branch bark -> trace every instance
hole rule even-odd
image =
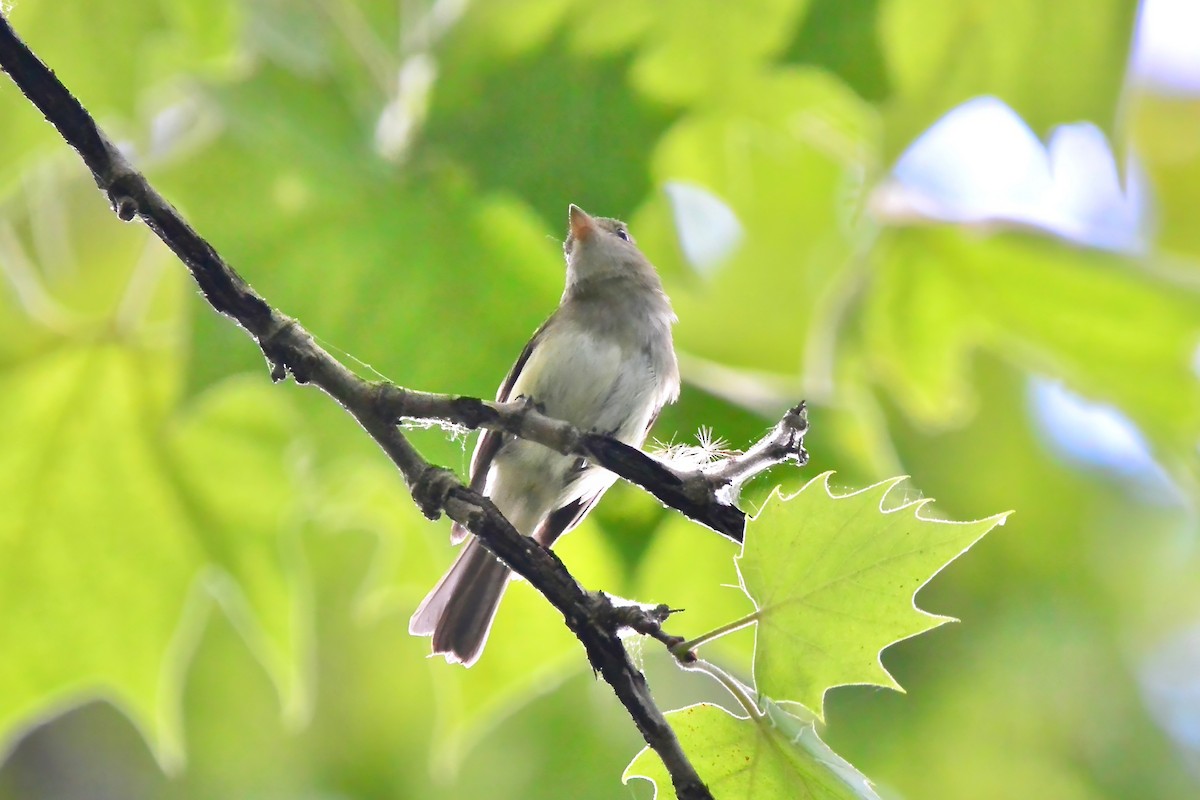
[[[610,437],[580,430],[569,423],[546,416],[522,400],[505,403],[484,401],[478,398],[420,392],[382,383],[376,384],[379,413],[390,418],[436,419],[472,428],[488,428],[533,441],[566,455],[576,455],[594,461],[620,477],[645,489],[665,504],[737,542],[742,542],[746,516],[735,504],[738,492],[746,482],[772,466],[789,460],[804,465],[808,457],[802,443],[807,427],[807,414],[804,402],[789,410],[770,432],[743,454],[716,461],[697,469],[683,470]]]
[[[240,324],[257,342],[269,362],[273,381],[283,380],[290,373],[298,383],[316,385],[342,405],[395,463],[416,503],[430,519],[443,513],[465,526],[555,606],[584,647],[593,669],[609,683],[651,748],[663,759],[680,800],[712,798],[651,695],[643,674],[632,664],[618,634],[622,627],[631,627],[670,644],[680,640],[662,633],[660,625],[669,612],[664,608],[645,610],[615,607],[604,594],[584,591],[552,551],[519,534],[488,499],[464,485],[452,472],[425,461],[395,424],[403,417],[435,418],[469,426],[495,429],[593,460],[647,490],[666,503],[727,536],[741,540],[745,515],[733,505],[739,485],[775,462],[807,459],[802,444],[806,423],[803,404],[789,412],[770,434],[744,455],[683,472],[621,443],[550,418],[521,403],[493,403],[473,398],[429,394],[362,380],[320,347],[298,323],[279,312],[252,289],[123,156],[69,91],[17,36],[4,16],[0,13],[0,66],[82,159],[121,220],[141,219],[186,265],[210,306]]]

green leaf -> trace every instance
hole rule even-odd
[[[879,654],[886,646],[934,628],[950,619],[917,609],[913,595],[946,565],[1006,518],[1006,513],[973,522],[946,522],[919,514],[930,499],[887,503],[888,495],[904,478],[894,478],[846,495],[834,495],[828,484],[832,473],[824,473],[789,498],[775,492],[747,528],[745,544],[737,564],[744,588],[756,604],[757,636],[754,670],[757,692],[784,702],[796,702],[822,715],[824,694],[832,687],[851,684],[869,684],[901,688],[883,666]]]
[[[313,638],[307,571],[298,537],[309,511],[301,500],[308,488],[301,468],[305,450],[296,433],[301,427],[284,394],[260,377],[244,376],[223,382],[189,404],[171,427],[167,443],[171,460],[164,466],[204,550],[198,568],[206,570],[206,588],[218,601],[276,686],[285,719],[293,726],[307,720],[311,712],[313,680],[306,657]]]
[[[1118,132],[1118,109],[1138,6],[1137,0],[1060,0],[1054,3],[1026,0],[998,3],[991,0],[890,0],[881,11],[879,28],[894,90],[887,119],[885,157],[890,162],[920,133],[945,113],[972,97],[994,94],[1014,109],[1040,135],[1046,135],[1054,125],[1085,120],[1094,122],[1113,139]]]
[[[628,83],[656,102],[678,106],[696,103],[713,96],[736,93],[737,87],[785,49],[803,19],[810,0],[755,0],[733,5],[714,0],[669,0],[649,4],[636,0],[611,0],[603,5],[579,0],[517,0],[503,4],[483,3],[472,6],[456,32],[466,50],[457,48],[450,52],[450,62],[476,62],[475,69],[530,52],[563,30],[570,50],[589,58],[631,54]],[[553,141],[553,137],[542,137],[538,141]]]
[[[11,228],[4,234],[5,277],[24,287],[0,306],[0,329],[23,330],[37,346],[5,348],[0,367],[0,491],[10,502],[0,503],[0,649],[9,655],[0,664],[0,741],[7,742],[49,707],[64,707],[101,694],[114,700],[147,737],[163,765],[183,759],[179,693],[187,662],[212,599],[220,603],[277,689],[288,722],[307,719],[312,693],[305,655],[311,644],[306,573],[296,538],[304,518],[295,423],[284,395],[261,379],[223,382],[180,407],[186,353],[181,346],[187,275],[168,261],[167,250],[143,228],[116,225],[83,176],[34,188],[53,202],[10,210]]]
[[[321,528],[343,536],[363,533],[376,542],[368,573],[356,592],[354,616],[363,622],[372,623],[390,614],[411,613],[438,570],[444,568],[443,535],[449,537],[449,523],[434,526],[416,507],[394,466],[386,460],[354,456],[327,459],[319,465],[321,494],[317,507]]]
[[[669,292],[679,316],[675,341],[686,351],[721,363],[796,375],[805,356],[803,342],[811,340],[813,328],[828,324],[827,313],[840,305],[830,298],[853,252],[857,236],[847,200],[874,144],[876,117],[870,108],[827,72],[791,66],[745,82],[740,93],[686,117],[664,135],[654,155],[653,172],[657,184],[675,182],[697,187],[719,198],[733,212],[744,232],[735,250],[700,275],[684,261],[672,208],[661,194],[652,199],[634,221],[634,234],[667,278]]]
[[[109,343],[68,347],[0,373],[0,492],[11,500],[0,507],[0,650],[9,654],[0,664],[0,737],[7,740],[46,708],[99,692],[115,698],[146,734],[166,764],[183,757],[178,702],[183,666],[197,632],[196,606],[188,600],[198,580],[223,603],[275,681],[290,717],[300,719],[306,714],[308,689],[300,668],[307,628],[297,617],[300,565],[286,535],[296,497],[287,477],[285,409],[258,390],[233,387],[217,392],[176,427],[167,420],[175,359]]]
[[[818,736],[812,722],[805,722],[769,705],[768,715],[761,718],[740,718],[713,704],[699,704],[666,714],[685,752],[714,796],[727,800],[879,800],[867,779],[828,747]],[[669,776],[657,754],[645,747],[626,768],[622,779],[642,778],[651,781],[664,798],[676,797]]]
[[[143,431],[155,422],[152,398],[162,386],[162,364],[140,364],[133,354],[111,347],[65,349],[0,374],[0,434],[6,444],[0,451],[0,490],[9,501],[0,506],[0,649],[9,655],[0,661],[0,735],[7,741],[47,706],[74,699],[81,691],[103,687],[137,718],[153,739],[164,735],[158,699],[179,688],[163,664],[195,574],[197,543],[189,536],[161,535],[187,524],[158,479],[158,451]]]
[[[967,356],[977,347],[991,348],[1026,369],[1060,378],[1081,395],[1114,404],[1138,424],[1162,450],[1185,454],[1200,431],[1200,387],[1190,366],[1200,334],[1200,292],[1174,284],[1134,260],[1073,247],[1030,235],[979,236],[947,226],[891,231],[880,242],[875,254],[875,275],[864,313],[865,348],[878,374],[907,413],[927,427],[959,423],[972,408]]]
[[[638,0],[614,0],[604,4],[584,4],[578,15],[576,38],[585,47],[608,48],[636,37],[642,42],[631,69],[631,83],[645,94],[663,102],[682,105],[736,90],[741,81],[758,71],[770,58],[783,50],[807,10],[808,0],[755,0],[734,4],[713,0],[667,0],[649,5]],[[611,19],[619,21],[615,31],[609,31]],[[697,47],[696,42],[706,42],[706,47]],[[622,20],[636,20],[633,25]]]

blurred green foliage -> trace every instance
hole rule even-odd
[[[489,395],[562,288],[561,241],[567,202],[626,219],[665,279],[677,309],[687,385],[654,434],[685,441],[702,425],[742,447],[801,395],[811,400],[813,468],[771,475],[790,490],[827,468],[847,487],[905,472],[942,514],[965,520],[1013,507],[1019,514],[921,592],[921,606],[964,621],[886,650],[883,663],[909,694],[845,687],[826,697],[827,740],[893,797],[1141,798],[1195,796],[1200,756],[1156,714],[1144,664],[1200,614],[1195,504],[1200,395],[1193,358],[1200,335],[1195,209],[1200,201],[1200,101],[1124,86],[1135,1],[761,0],[751,3],[363,0],[128,0],[63,9],[47,0],[19,0],[7,13],[16,28],[171,199],[259,291],[362,371],[421,389]],[[407,616],[450,558],[445,526],[424,521],[377,450],[335,406],[313,391],[271,386],[253,343],[203,305],[172,257],[140,227],[119,225],[77,160],[9,84],[0,93],[0,717],[0,746],[14,748],[0,771],[0,798],[648,797],[646,783],[617,784],[640,739],[553,613],[522,583],[506,598],[487,656],[470,672],[424,658],[428,643],[406,635]],[[1154,196],[1155,231],[1145,254],[1117,257],[1029,230],[996,230],[875,215],[869,200],[899,152],[950,108],[984,92],[999,96],[1043,136],[1056,124],[1088,119],[1139,156]],[[685,635],[748,612],[731,563],[736,548],[619,486],[559,552],[586,585],[690,610],[671,621]],[[1047,378],[1133,419],[1178,489],[1173,500],[1062,455],[1031,411],[1030,376]],[[726,204],[742,227],[737,248],[700,269],[685,254],[668,184],[699,188]],[[704,678],[668,669],[647,645],[645,664],[664,704],[728,700]],[[465,470],[469,441],[438,429],[412,434],[431,460]],[[745,676],[750,667],[735,635],[711,654]]]

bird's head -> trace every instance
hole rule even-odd
[[[563,247],[568,269],[567,290],[594,290],[606,284],[620,284],[628,282],[661,291],[661,283],[653,266],[638,248],[625,223],[615,219],[591,216],[572,203],[569,208],[569,233]]]

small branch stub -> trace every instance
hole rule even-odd
[[[440,519],[449,493],[461,485],[454,473],[445,468],[432,465],[428,465],[420,476],[410,488],[413,497],[419,508],[428,519],[435,520]]]
[[[682,609],[671,609],[666,603],[654,606],[625,602],[614,602],[613,598],[602,592],[594,592],[589,594],[592,615],[597,623],[615,630],[624,629],[632,630],[639,634],[651,637],[662,643],[670,651],[686,641],[683,638],[669,634],[662,629],[662,625],[672,613],[679,613]]]
[[[131,221],[137,216],[138,208],[136,201],[131,197],[123,195],[119,196],[110,194],[112,209],[121,220],[127,222]]]

